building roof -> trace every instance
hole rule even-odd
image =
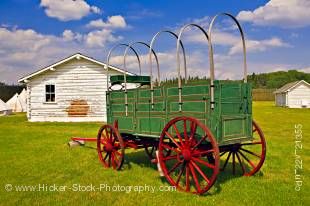
[[[285,85],[275,91],[274,93],[284,93],[290,90],[298,85],[302,83],[304,83],[310,87],[310,84],[307,82],[303,80],[299,80],[301,81],[297,81],[285,84]]]
[[[107,64],[90,57],[87,56],[80,53],[77,53],[70,56],[55,63],[43,68],[32,73],[19,79],[18,82],[22,83],[25,82],[25,83],[31,78],[42,73],[47,71],[52,70],[57,66],[67,62],[75,58],[78,59],[82,58],[92,62],[98,64],[102,66],[107,66]],[[125,71],[113,66],[109,65],[109,68],[122,73],[125,73]],[[127,72],[126,73],[126,74],[131,75],[133,75],[133,73]]]

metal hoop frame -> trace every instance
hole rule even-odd
[[[154,107],[154,98],[153,91],[154,93],[153,87],[154,87],[152,79],[153,75],[152,68],[152,57],[151,52],[153,51],[153,47],[155,42],[159,36],[160,34],[165,33],[171,34],[173,36],[177,39],[178,39],[178,35],[171,31],[167,30],[162,30],[158,32],[153,36],[153,37],[150,44],[149,54],[150,70],[151,88],[151,100],[152,110]],[[182,49],[184,66],[185,80],[186,84],[187,82],[187,76],[186,63],[186,59],[185,50],[182,41],[180,41],[180,44]],[[158,78],[159,86],[160,84],[160,73],[159,64],[157,67]]]
[[[157,64],[157,69],[159,72],[159,65],[158,58],[155,52],[148,44],[144,42],[138,41],[139,42],[134,42],[128,45],[125,50],[123,58],[124,70],[125,70],[124,77],[124,81],[125,99],[125,104],[126,110],[125,108],[126,116],[128,116],[128,102],[127,89],[127,85],[126,74],[128,71],[126,65],[126,58],[128,53],[128,49],[131,48],[134,52],[135,50],[133,48],[134,45],[139,44],[143,45],[149,48],[151,52],[154,56]],[[140,76],[141,74],[141,67],[140,60],[139,58],[139,62]],[[153,98],[153,89],[151,89],[151,92]],[[150,79],[151,83],[152,85],[152,79]],[[152,107],[153,109],[153,105],[152,103]]]
[[[180,68],[181,66],[179,52],[181,43],[181,39],[182,35],[186,28],[191,27],[195,27],[199,29],[205,36],[207,40],[208,44],[209,42],[209,37],[207,33],[202,27],[197,24],[193,23],[189,23],[191,24],[186,24],[186,25],[182,27],[178,35],[177,44],[177,49],[176,53],[177,57],[177,67],[178,79],[178,83],[179,101],[179,111],[182,111],[182,90],[181,73]],[[186,65],[183,66],[185,66],[184,68],[187,74],[187,70]]]
[[[222,16],[222,15],[230,17],[238,27],[241,36],[243,47],[243,59],[244,69],[243,73],[244,77],[244,83],[248,82],[247,81],[247,71],[246,54],[246,50],[245,39],[243,31],[241,26],[237,19],[232,15],[228,13],[220,13],[213,17],[213,18],[209,26],[208,32],[209,40],[208,46],[209,44],[209,49],[210,69],[210,74],[211,94],[211,108],[214,109],[214,81],[215,77],[214,70],[214,62],[212,42],[212,29],[216,19],[220,16]]]
[[[126,46],[124,57],[124,70],[125,68],[124,79],[125,87],[126,115],[127,117],[127,90],[126,73],[129,73],[126,68],[126,57],[129,47],[134,52],[137,58],[139,65],[140,73],[141,75],[141,64],[140,59],[138,53],[131,47],[135,44],[141,44],[147,46],[149,49],[150,75],[151,87],[151,96],[152,110],[154,103],[153,87],[154,87],[152,79],[153,78],[152,63],[152,52],[155,57],[157,64],[158,81],[160,85],[160,73],[158,59],[156,54],[153,48],[155,41],[161,33],[168,33],[172,35],[177,38],[177,49],[176,53],[177,57],[177,66],[179,98],[179,111],[182,111],[182,89],[181,74],[180,51],[180,47],[182,48],[183,58],[184,63],[185,83],[187,83],[187,70],[185,50],[183,44],[181,40],[182,35],[186,28],[191,27],[195,27],[199,29],[205,36],[208,42],[209,55],[210,69],[210,83],[211,109],[214,109],[215,104],[214,99],[214,81],[215,77],[214,70],[214,53],[212,43],[212,29],[216,19],[220,16],[224,15],[230,17],[238,27],[240,33],[243,46],[243,65],[244,63],[243,79],[245,84],[247,81],[247,73],[246,50],[245,39],[243,31],[241,26],[237,19],[232,15],[228,13],[220,13],[213,17],[211,22],[207,33],[202,27],[197,24],[191,23],[186,25],[182,27],[178,35],[168,30],[163,30],[156,33],[153,37],[151,41],[150,45],[143,42],[135,42],[129,45],[127,44],[118,44],[111,48],[108,54],[107,59],[107,64],[105,68],[107,72],[107,93],[109,90],[109,73],[108,75],[109,62],[112,51],[120,46]]]
[[[107,83],[107,94],[109,91],[109,73],[110,59],[113,51],[119,47],[123,46],[127,48],[128,46],[129,48],[129,45],[124,43],[120,43],[115,45],[110,49],[108,53],[106,66],[104,68],[106,69]],[[140,71],[141,69],[141,64],[139,56],[137,52],[131,47],[130,47],[131,49],[135,54],[137,58],[139,65]]]

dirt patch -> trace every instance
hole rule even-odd
[[[68,114],[68,116],[87,116],[87,115],[89,112],[89,106],[86,100],[73,100],[70,102],[70,106],[66,109],[66,111]]]

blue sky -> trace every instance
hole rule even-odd
[[[263,0],[254,1],[242,0],[194,0],[190,1],[162,0],[150,1],[108,0],[11,0],[0,2],[0,80],[9,83],[15,83],[20,77],[57,61],[74,53],[79,52],[103,61],[110,47],[117,43],[128,43],[136,41],[143,41],[149,43],[153,35],[161,29],[169,29],[177,33],[184,24],[194,22],[199,24],[207,30],[212,17],[221,12],[229,12],[238,18],[246,35],[248,66],[249,73],[257,73],[293,69],[310,72],[309,50],[310,46],[310,2],[306,0],[273,0],[269,1]],[[214,37],[216,76],[220,79],[241,79],[242,57],[240,39],[234,25],[229,19],[220,18],[214,30]],[[199,32],[195,30],[186,31],[183,41],[186,47],[189,73],[193,76],[197,75],[209,76],[207,45]],[[163,34],[157,42],[155,49],[158,54],[163,78],[169,78],[176,75],[175,47],[177,42],[170,37]],[[122,67],[122,56],[123,50],[118,50],[112,60],[112,64]],[[129,68],[135,71],[137,66],[133,57],[129,55],[128,62]],[[139,47],[138,50],[142,57],[146,61],[146,49]],[[143,67],[147,68],[147,62]]]

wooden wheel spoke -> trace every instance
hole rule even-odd
[[[184,145],[181,134],[180,133],[175,124],[172,125],[180,142],[182,146],[183,145]]]
[[[109,168],[111,165],[111,153],[109,153],[108,164]]]
[[[176,185],[179,185],[179,182],[181,178],[183,173],[184,173],[185,168],[185,164],[183,161],[182,167],[179,173],[177,178]]]
[[[162,145],[163,147],[170,150],[177,152],[175,153],[180,153],[180,151],[178,149],[170,147],[169,145],[163,144]]]
[[[210,180],[208,178],[203,172],[200,168],[194,161],[190,161],[190,165],[191,163],[194,167],[203,178],[209,185]]]
[[[108,153],[106,153],[105,157],[103,158],[104,162],[108,156]]]
[[[113,132],[111,128],[110,129],[110,141],[113,142]]]
[[[191,133],[190,140],[193,139],[197,129],[197,124],[195,122],[191,122],[191,128],[190,126],[191,130]]]
[[[196,190],[199,194],[201,190],[199,182],[195,171],[192,165],[192,164],[189,163],[188,166],[190,170],[192,176],[196,187]]]
[[[117,156],[116,151],[114,151],[112,152],[114,157],[115,161],[118,161],[118,157]]]
[[[171,160],[176,159],[177,159],[177,155],[173,155],[171,156],[163,157],[163,161]]]
[[[187,130],[187,126],[186,119],[184,119],[183,122],[184,122],[183,126],[184,130],[184,137],[187,142],[189,138],[188,139]]]
[[[107,139],[106,135],[104,135],[103,131],[101,134],[101,140],[106,140]]]
[[[259,157],[257,158],[261,158],[261,155],[259,155],[253,152],[243,148],[240,148],[240,150],[241,150],[248,153],[253,155],[254,156]]]
[[[103,145],[107,143],[108,143],[106,139],[100,139],[101,144],[103,144]]]
[[[241,168],[243,172],[244,175],[245,173],[245,169],[243,164],[242,163],[241,159],[238,154],[238,153],[237,151],[236,155],[239,162]]]
[[[243,158],[253,167],[251,168],[255,168],[256,167],[253,162],[246,157],[241,151],[238,151]]]
[[[198,158],[192,157],[193,161],[200,163],[212,169],[215,169],[215,165],[213,165],[209,163],[206,161],[202,160]]]
[[[194,148],[195,148],[201,144],[208,136],[206,135],[198,141],[194,146]]]
[[[227,153],[229,151],[225,151],[221,153],[220,156],[221,157]]]
[[[117,167],[115,165],[115,160],[113,152],[111,154],[111,160],[113,168]]]
[[[116,150],[115,149],[114,153],[120,156],[122,156],[122,154]]]
[[[212,150],[200,151],[195,150],[194,149],[193,156],[201,156],[209,154],[214,152],[214,149],[210,149]]]
[[[182,165],[182,162],[178,162],[168,171],[168,175],[169,174],[175,170],[176,168],[180,166],[181,163]]]
[[[167,135],[169,139],[179,148],[181,148],[181,147],[171,135],[169,132],[165,131],[166,137]]]
[[[229,153],[223,166],[221,169],[222,170],[224,170],[225,169],[227,164],[232,152],[229,152]]]
[[[232,163],[233,175],[235,175],[235,152],[233,152],[232,160],[234,161]]]

